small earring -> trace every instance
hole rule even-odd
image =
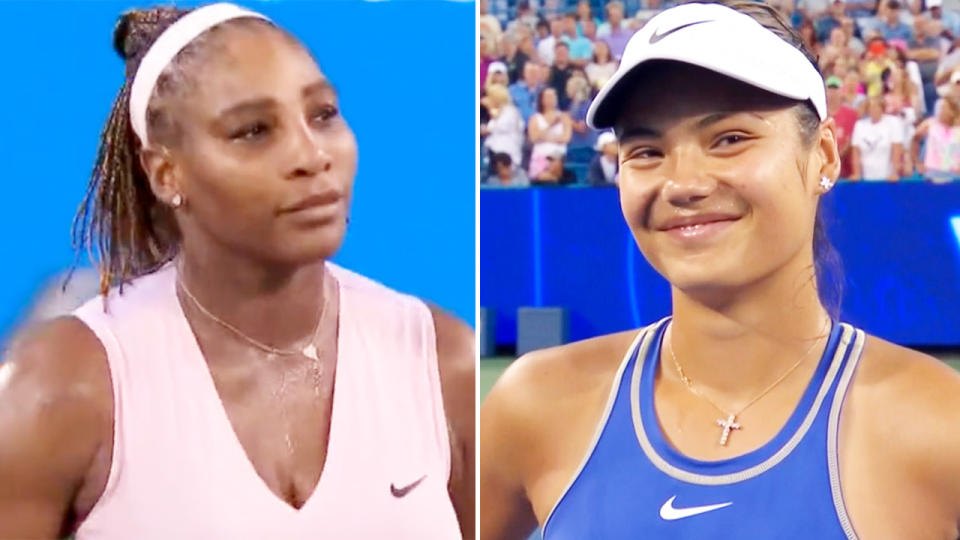
[[[834,183],[827,175],[822,176],[819,184],[822,189],[825,192],[830,190],[834,184]]]
[[[179,208],[182,205],[183,201],[183,197],[179,194],[175,194],[171,201],[171,205],[175,208]]]

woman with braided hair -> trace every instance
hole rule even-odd
[[[155,8],[125,12],[115,28],[114,47],[126,63],[127,76],[105,126],[89,188],[75,224],[75,239],[95,253],[100,269],[102,294],[71,314],[29,330],[15,340],[0,368],[0,538],[52,538],[73,532],[78,539],[221,538],[470,538],[473,527],[473,337],[466,325],[420,301],[327,262],[343,241],[356,163],[356,141],[338,110],[338,95],[303,44],[261,15],[227,3],[193,9]]]

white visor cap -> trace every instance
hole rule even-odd
[[[665,10],[651,19],[629,40],[616,73],[601,89],[590,105],[586,119],[593,129],[604,129],[614,126],[618,102],[623,96],[623,86],[627,75],[646,62],[653,60],[671,60],[699,66],[784,97],[812,103],[822,122],[827,116],[825,89],[822,76],[801,51],[761,25],[749,16],[719,4],[689,3]]]

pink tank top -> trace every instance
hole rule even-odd
[[[120,296],[112,291],[107,315],[100,298],[92,299],[74,314],[94,331],[106,350],[112,381],[115,408],[113,458],[105,491],[76,533],[77,540],[224,539],[460,539],[459,527],[447,490],[450,467],[449,443],[440,386],[432,314],[422,302],[328,263],[340,287],[339,347],[328,451],[325,466],[315,491],[299,511],[278,498],[259,477],[236,436],[214,386],[212,377],[175,294],[175,268],[171,265],[134,281]],[[406,487],[424,478],[416,487],[397,497]]]

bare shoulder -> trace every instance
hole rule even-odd
[[[482,434],[485,423],[498,440],[513,441],[533,454],[538,454],[536,441],[549,441],[560,426],[572,427],[570,423],[582,417],[592,418],[600,414],[619,366],[637,332],[628,331],[532,352],[522,356],[510,365],[496,383],[481,406],[480,419]]]
[[[0,365],[0,440],[6,440],[9,444],[34,438],[41,443],[47,436],[61,438],[76,434],[78,440],[86,440],[94,427],[99,426],[104,418],[112,420],[112,392],[105,350],[91,330],[74,317],[63,317],[28,328],[13,340]],[[50,451],[60,451],[75,446],[68,444],[58,449],[51,447]]]
[[[878,403],[887,402],[889,407],[900,408],[911,414],[923,413],[923,417],[935,420],[960,419],[960,374],[943,362],[931,356],[886,341],[872,336],[868,336],[854,382],[853,391],[865,398]]]
[[[874,337],[868,337],[849,397],[858,431],[876,443],[875,450],[884,452],[889,460],[907,468],[917,480],[929,484],[940,496],[954,500],[960,511],[960,404],[960,374],[940,360],[925,354],[896,345]]]
[[[88,470],[112,430],[112,393],[105,352],[97,338],[82,322],[71,316],[39,324],[26,330],[13,341],[0,365],[0,478],[0,536],[20,534],[33,536],[49,527],[58,526],[78,491],[82,490]]]
[[[472,384],[474,369],[474,333],[472,328],[460,319],[446,312],[437,306],[428,304],[433,318],[437,342],[438,358],[442,369],[450,372],[459,378],[464,377],[469,378]]]
[[[632,330],[531,352],[519,358],[505,371],[491,392],[491,398],[514,401],[510,396],[529,401],[535,407],[540,404],[546,405],[541,400],[563,395],[567,397],[590,391],[597,385],[608,388],[627,351],[638,331]]]
[[[456,317],[431,304],[430,309],[433,317],[436,339],[437,357],[442,389],[448,419],[455,431],[463,432],[460,436],[466,436],[468,431],[472,441],[475,413],[475,358],[474,333],[471,327]]]
[[[97,407],[112,403],[112,393],[105,352],[100,342],[91,330],[75,317],[63,317],[32,326],[16,337],[4,353],[3,362],[0,366],[0,403],[15,403],[28,408],[20,409],[20,413],[31,410],[29,406],[41,407],[46,410],[69,401],[71,407],[78,405]]]
[[[461,440],[469,440],[471,447],[474,434],[475,402],[475,371],[474,334],[472,329],[462,321],[435,306],[430,306],[435,328],[438,366],[447,417],[454,435],[458,435]]]
[[[629,331],[533,352],[516,360],[502,375],[483,403],[478,416],[480,444],[481,537],[498,538],[526,538],[538,521],[542,523],[586,452],[601,418],[618,369],[637,332]]]

